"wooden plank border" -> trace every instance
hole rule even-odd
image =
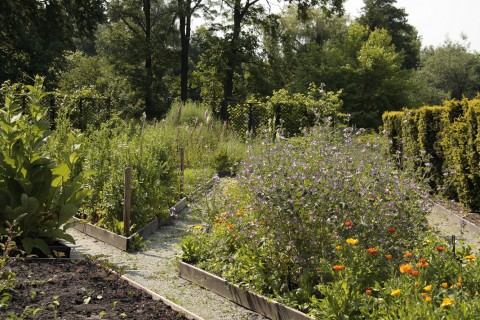
[[[244,307],[260,314],[270,319],[279,320],[312,320],[313,318],[299,311],[272,300],[268,298],[252,292],[241,289],[239,286],[232,284],[225,280],[189,264],[184,262],[179,262],[179,276],[230,300]]]
[[[173,212],[177,213],[183,210],[187,205],[187,199],[184,198],[170,208],[170,216],[166,218],[156,218],[144,227],[128,237],[122,236],[105,229],[101,228],[77,218],[72,218],[72,221],[76,224],[72,227],[79,231],[126,252],[131,247],[135,237],[138,233],[142,238],[146,238],[157,231],[160,226],[170,224],[173,218]]]
[[[169,306],[174,310],[182,314],[189,319],[194,320],[205,320],[197,315],[189,311],[181,306],[162,296],[147,288],[133,280],[124,275],[119,276],[124,280],[128,282],[132,287],[139,289],[145,292],[152,297],[153,300],[161,300],[165,304]],[[113,270],[111,271],[116,273]]]

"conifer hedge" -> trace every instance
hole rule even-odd
[[[399,163],[402,168],[413,169],[419,173],[428,175],[429,180],[432,187],[442,191],[448,196],[460,201],[472,210],[480,210],[480,98],[472,100],[456,100],[448,101],[442,106],[427,106],[419,109],[390,112],[384,113],[383,120],[384,128],[391,141],[390,152],[399,155]]]

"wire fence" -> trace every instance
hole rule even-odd
[[[86,130],[88,126],[99,126],[100,124],[109,120],[111,116],[111,101],[110,97],[78,97],[73,99],[69,102],[70,106],[68,114],[68,118],[71,122],[74,128],[82,130]],[[48,94],[41,101],[42,105],[49,107],[49,111],[46,116],[46,120],[50,123],[50,127],[53,131],[56,126],[56,119],[64,98],[58,96],[54,94]],[[23,110],[28,112],[26,95],[20,97]]]

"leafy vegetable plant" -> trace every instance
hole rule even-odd
[[[70,225],[69,221],[76,213],[89,191],[82,188],[82,183],[85,173],[75,174],[75,166],[79,156],[73,151],[64,158],[62,163],[56,162],[46,155],[42,149],[51,134],[49,130],[50,124],[47,118],[49,109],[41,102],[47,94],[43,89],[43,79],[37,76],[33,86],[7,85],[2,88],[5,99],[0,118],[0,218],[2,222],[0,226],[0,235],[6,234],[6,224],[16,221],[17,241],[21,241],[26,253],[31,253],[34,247],[46,254],[50,254],[48,244],[58,239],[63,239],[74,243],[74,239],[65,232]],[[26,103],[20,103],[23,95]]]

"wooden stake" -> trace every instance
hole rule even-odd
[[[180,166],[181,176],[180,193],[183,198],[184,184],[184,179],[185,161],[185,150],[182,146],[180,149]]]
[[[130,235],[131,207],[131,175],[132,175],[130,167],[126,167],[125,170],[125,174],[124,195],[124,209],[123,213],[124,231],[124,236],[128,237]]]

